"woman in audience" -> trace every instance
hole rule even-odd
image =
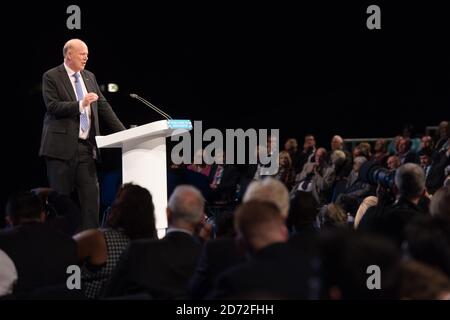
[[[284,183],[288,190],[291,190],[292,187],[295,179],[295,175],[293,167],[291,158],[288,152],[286,151],[281,151],[279,155],[279,168],[277,174],[273,177],[280,181]]]
[[[101,292],[103,286],[110,276],[118,261],[120,256],[131,240],[146,238],[156,238],[156,234],[154,212],[154,206],[152,201],[152,197],[148,190],[137,185],[129,184],[125,184],[119,189],[107,223],[108,227],[104,229],[92,229],[84,231],[74,236],[74,238],[77,243],[77,248],[79,261],[83,264],[82,275],[82,281],[84,293],[88,298],[98,298]]]

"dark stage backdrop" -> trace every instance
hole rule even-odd
[[[44,112],[40,89],[41,73],[62,62],[62,46],[69,38],[78,37],[87,42],[90,52],[87,68],[95,73],[100,83],[114,82],[119,85],[119,93],[104,93],[125,125],[142,124],[159,119],[158,115],[127,96],[132,92],[143,95],[177,119],[204,120],[204,127],[231,128],[279,128],[283,139],[292,136],[300,138],[309,131],[317,135],[320,144],[329,147],[329,140],[335,132],[345,137],[392,136],[399,132],[403,123],[410,122],[420,132],[427,126],[449,117],[450,73],[447,11],[435,4],[414,5],[410,3],[380,4],[382,12],[382,30],[371,31],[366,28],[366,8],[370,3],[355,4],[315,1],[311,4],[286,5],[279,2],[246,4],[227,1],[185,5],[165,1],[165,6],[130,1],[104,2],[35,2],[30,4],[17,1],[2,11],[2,89],[3,184],[6,191],[46,184],[44,164],[37,156]],[[77,3],[81,9],[81,30],[67,30],[66,25],[66,7]]]

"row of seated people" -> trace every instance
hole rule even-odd
[[[431,198],[425,191],[425,174],[417,164],[404,164],[395,172],[395,202],[386,202],[380,193],[374,203],[364,202],[358,210],[358,217],[351,226],[336,206],[328,205],[325,210],[311,193],[299,190],[290,194],[284,183],[272,178],[252,182],[243,196],[243,203],[227,217],[232,223],[223,223],[231,229],[219,231],[217,238],[211,239],[211,227],[205,221],[205,201],[200,191],[189,185],[178,186],[170,196],[167,211],[169,226],[165,238],[157,239],[154,223],[154,208],[151,194],[145,189],[133,184],[125,184],[120,188],[111,211],[106,228],[76,232],[79,221],[79,209],[68,198],[44,188],[16,195],[8,202],[7,211],[8,229],[0,231],[0,259],[7,262],[0,272],[0,292],[10,299],[60,298],[65,297],[92,299],[140,298],[155,299],[280,299],[450,299],[450,191],[448,186],[440,189]],[[71,265],[79,265],[81,269],[81,290],[67,290],[67,267]],[[382,270],[380,290],[371,290],[367,285],[367,268],[373,264]],[[48,203],[57,214],[50,215],[42,203]]]
[[[316,147],[316,141],[314,135],[309,134],[305,136],[303,150],[298,150],[297,139],[288,138],[277,158],[279,170],[272,177],[284,183],[289,190],[302,190],[313,193],[317,200],[323,205],[336,202],[341,205],[353,215],[364,198],[369,195],[375,195],[375,188],[366,183],[359,173],[361,166],[367,161],[375,162],[393,172],[401,165],[405,163],[418,163],[423,168],[426,178],[426,188],[428,193],[432,194],[443,185],[444,181],[450,172],[449,153],[449,145],[450,130],[447,122],[443,121],[439,126],[438,134],[434,139],[426,134],[420,138],[412,138],[411,128],[406,125],[401,134],[394,139],[389,145],[385,139],[379,139],[375,142],[373,152],[370,143],[361,143],[349,152],[344,148],[344,139],[336,134],[331,140],[330,150]],[[215,156],[215,163],[211,165],[205,164],[203,151],[199,150],[195,155],[195,162],[189,165],[179,166],[173,166],[169,173],[169,195],[177,185],[186,183],[194,185],[200,190],[211,206],[217,203],[233,204],[241,199],[249,183],[254,180],[262,179],[268,176],[261,175],[261,164],[240,165],[221,164],[225,158],[223,151],[219,151]],[[267,144],[267,153],[271,154],[272,137],[268,137]]]

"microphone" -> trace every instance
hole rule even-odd
[[[161,115],[168,120],[170,120],[173,118],[170,116],[166,113],[158,108],[148,101],[141,97],[136,94],[132,93],[131,92],[130,97],[138,100],[152,109]]]

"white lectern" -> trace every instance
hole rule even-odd
[[[122,171],[123,177],[122,182],[127,183],[132,182],[148,189],[152,195],[155,211],[156,229],[160,238],[164,236],[167,225],[166,206],[167,208],[167,178],[166,155],[166,138],[172,136],[184,133],[192,129],[191,121],[187,120],[161,120],[105,136],[96,136],[96,140],[98,148],[122,148]]]

